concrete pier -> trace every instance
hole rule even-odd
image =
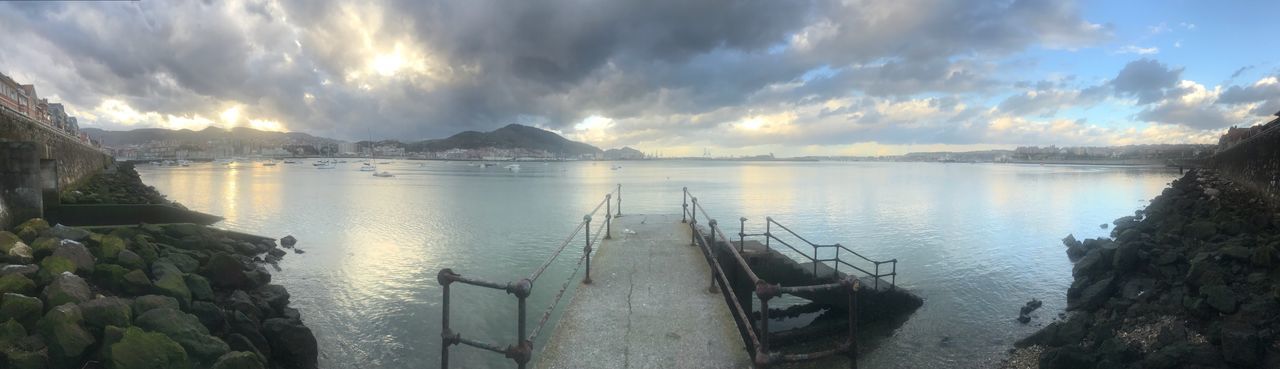
[[[750,358],[722,296],[708,292],[711,272],[699,249],[690,245],[691,237],[687,224],[681,224],[679,215],[651,215],[630,214],[613,220],[613,239],[602,241],[592,259],[592,285],[580,285],[545,347],[535,359],[535,368],[751,368]]]

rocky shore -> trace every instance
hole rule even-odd
[[[133,163],[118,163],[115,170],[99,173],[90,178],[83,183],[78,183],[72,190],[63,192],[60,196],[60,202],[64,204],[163,204],[178,205],[167,200],[163,194],[153,188],[142,183]]]
[[[284,287],[272,284],[267,268],[286,254],[274,241],[192,224],[152,225],[85,229],[52,224],[33,218],[8,231],[0,231],[0,368],[27,369],[50,368],[108,368],[117,369],[160,368],[217,369],[244,368],[316,369],[318,350],[315,336],[303,323],[298,312],[288,306],[290,296]],[[130,194],[146,194],[133,172],[134,181],[115,182],[97,193]],[[131,186],[135,189],[107,188],[111,186]]]
[[[1173,183],[1145,209],[1115,221],[1110,237],[1079,241],[1070,236],[1063,240],[1067,254],[1074,262],[1074,282],[1067,292],[1068,313],[1018,343],[1003,368],[1280,368],[1280,253],[1280,213],[1248,190],[1207,170],[1191,171]]]

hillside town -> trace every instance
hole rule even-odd
[[[0,106],[5,110],[13,112],[52,128],[56,131],[71,136],[80,141],[87,144],[96,145],[87,134],[81,132],[76,117],[68,115],[66,107],[60,103],[47,101],[48,99],[39,97],[33,84],[23,84],[0,72]]]

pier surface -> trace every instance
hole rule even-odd
[[[535,368],[750,368],[750,360],[729,310],[720,294],[707,293],[711,273],[705,258],[697,247],[690,246],[690,231],[679,215],[652,215],[629,214],[613,220],[611,240],[603,240],[591,260],[592,284],[580,285],[535,364]]]

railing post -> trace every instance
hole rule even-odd
[[[844,247],[840,244],[839,243],[835,244],[835,253],[834,260],[835,258],[834,266],[835,272],[834,274],[838,277],[839,273],[838,269],[840,264],[841,264],[839,256],[840,249]]]
[[[880,270],[880,263],[878,262],[873,262],[875,266],[875,270],[874,283],[874,289],[877,293],[879,291],[878,287],[878,283],[880,278],[879,268]]]
[[[585,229],[585,245],[583,250],[585,257],[586,268],[583,283],[586,284],[591,284],[592,282],[590,275],[591,269],[591,256],[592,248],[590,234],[590,229],[591,217],[589,214],[582,217],[585,224],[584,231]]]
[[[691,246],[696,246],[696,240],[697,236],[696,227],[697,197],[690,197],[692,204],[692,210],[690,216],[689,222],[691,230]]]
[[[892,263],[892,267],[891,286],[891,290],[896,290],[896,268],[897,260],[893,258]]]
[[[813,256],[812,260],[813,264],[813,275],[815,279],[819,278],[817,273],[818,265],[819,265],[818,250],[817,246],[811,244],[813,251]]]
[[[523,279],[519,281],[508,285],[508,293],[515,294],[518,300],[517,346],[507,348],[506,356],[514,360],[517,364],[517,369],[525,369],[528,362],[531,358],[532,354],[532,343],[526,335],[526,300],[531,291],[532,283],[529,279]]]
[[[765,241],[766,251],[772,250],[770,248],[770,239],[772,238],[771,231],[772,217],[766,217],[766,229],[765,236],[766,243]]]
[[[745,243],[745,222],[748,219],[744,217],[740,217],[740,230],[739,234],[740,238],[739,247],[739,252],[743,252]]]
[[[441,336],[442,340],[441,347],[441,369],[447,369],[449,366],[449,349],[451,345],[459,343],[457,342],[458,335],[451,333],[449,322],[450,310],[450,285],[453,281],[453,277],[457,275],[447,268],[441,270],[438,274],[437,280],[442,287],[443,298],[442,299],[442,323]]]
[[[682,223],[687,223],[688,201],[688,192],[687,187],[682,187]]]
[[[620,217],[623,215],[621,209],[622,198],[621,189],[621,184],[617,184],[617,192],[618,196],[617,201],[617,212],[614,217]]]
[[[711,219],[707,222],[710,229],[711,238],[707,253],[716,253],[716,230],[717,222],[715,219]],[[711,271],[710,276],[710,283],[708,288],[708,292],[714,294],[719,293],[715,285],[715,265],[709,265]],[[709,264],[714,262],[714,255],[707,255],[709,256],[708,260]]]
[[[611,239],[611,220],[613,217],[612,213],[610,209],[611,207],[610,202],[611,194],[607,194],[605,199],[606,207],[606,234],[603,239]]]
[[[770,284],[763,280],[757,280],[755,287],[756,294],[760,300],[761,306],[759,329],[758,335],[760,344],[755,359],[756,368],[766,367],[769,363],[769,300],[779,295],[779,286]]]

